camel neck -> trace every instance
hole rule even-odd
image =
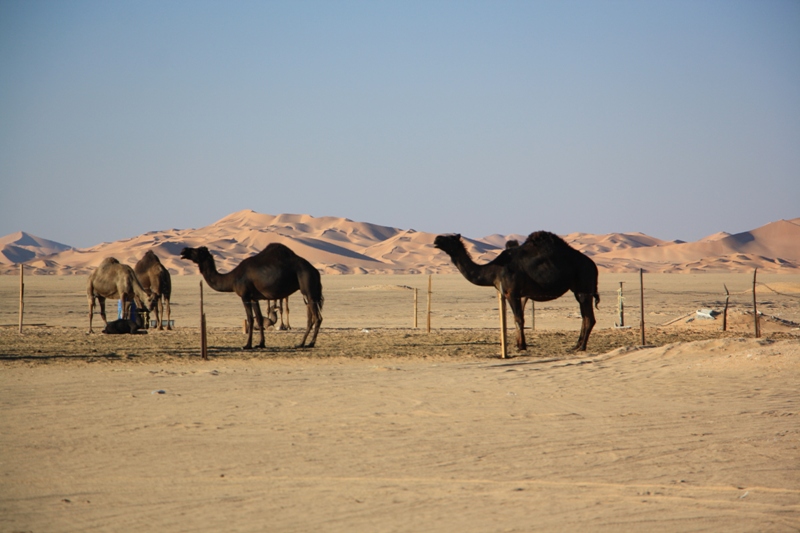
[[[474,262],[466,251],[462,249],[451,255],[451,259],[461,274],[470,282],[479,286],[495,286],[498,276],[497,267],[493,265],[480,265]]]
[[[212,259],[199,265],[201,274],[211,289],[220,292],[233,292],[233,282],[231,274],[220,274],[217,270],[213,259]]]

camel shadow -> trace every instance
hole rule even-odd
[[[31,355],[12,355],[0,354],[0,361],[36,361],[40,362],[61,361],[76,361],[93,362],[98,360],[113,361],[121,361],[129,358],[129,356],[121,356],[115,353],[108,354],[74,355],[53,354]]]

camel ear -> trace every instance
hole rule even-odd
[[[461,239],[461,235],[460,233],[456,233],[455,236],[456,238],[460,240]]]

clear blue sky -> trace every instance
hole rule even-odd
[[[437,1],[80,1],[0,0],[0,236],[20,230],[78,247],[132,237],[148,231],[205,226],[236,210],[333,216],[428,232],[459,232],[470,237],[535,231],[606,233],[640,231],[662,239],[695,240],[717,231],[742,232],[779,219],[800,217],[800,2],[795,0]]]

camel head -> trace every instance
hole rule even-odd
[[[180,256],[182,259],[186,259],[190,260],[198,265],[205,261],[209,260],[209,259],[213,261],[213,258],[207,247],[203,246],[198,248],[191,248],[187,247],[182,249]]]
[[[148,311],[154,311],[159,301],[159,295],[155,294],[149,289],[145,289],[145,293],[147,294],[147,302],[142,302],[145,306]]]
[[[459,250],[464,250],[464,245],[461,239],[461,234],[444,234],[436,237],[434,241],[434,247],[443,251],[449,255]]]

